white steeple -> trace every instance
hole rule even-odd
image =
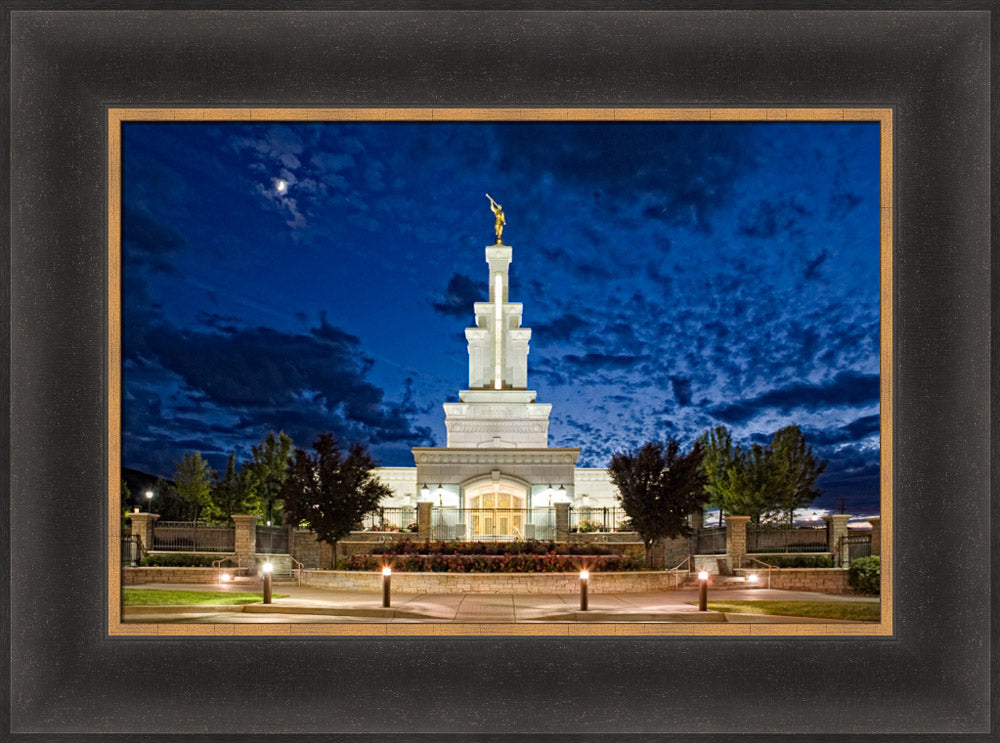
[[[535,404],[536,391],[527,390],[527,359],[531,329],[521,327],[522,304],[510,302],[508,272],[512,259],[512,247],[499,243],[485,247],[486,262],[489,267],[489,301],[474,303],[475,327],[466,328],[469,359],[468,389],[459,392],[460,403],[444,403],[449,447],[532,448],[547,448],[547,429],[551,404]]]

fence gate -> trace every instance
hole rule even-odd
[[[704,528],[698,529],[694,538],[695,544],[695,554],[703,555],[714,554],[726,554],[726,527],[722,527]]]
[[[235,531],[233,526],[210,526],[196,522],[156,522],[153,528],[153,550],[220,552],[235,552]]]
[[[847,557],[849,562],[862,557],[867,557],[871,555],[871,548],[872,534],[855,534],[842,537],[843,542],[847,547]]]
[[[123,534],[121,537],[121,565],[124,567],[133,567],[139,565],[142,557],[142,545],[140,535],[129,535]]]

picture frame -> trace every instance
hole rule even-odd
[[[989,12],[727,11],[715,10],[583,12],[339,11],[101,11],[6,10],[11,34],[11,284],[6,319],[11,334],[10,455],[9,539],[11,604],[6,624],[11,652],[9,733],[16,739],[39,733],[238,736],[281,734],[292,739],[408,739],[424,734],[463,740],[521,739],[582,740],[603,735],[632,740],[748,734],[991,735],[990,658],[985,653],[997,597],[989,587],[992,484],[997,476],[988,445],[994,418],[990,405],[990,239]],[[103,329],[118,318],[101,293],[110,267],[103,264],[106,110],[115,105],[432,105],[502,106],[656,104],[814,105],[847,98],[852,105],[889,105],[895,114],[894,459],[895,624],[885,638],[445,638],[109,637],[106,633],[106,517],[97,507],[106,491],[107,447],[101,436],[107,368]],[[39,529],[56,537],[39,547]],[[944,495],[962,493],[961,508]]]

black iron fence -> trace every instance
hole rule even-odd
[[[843,544],[847,546],[847,559],[850,561],[863,557],[869,557],[872,553],[871,548],[872,536],[869,532],[869,534],[854,534],[842,537]],[[843,548],[840,553],[843,554]]]
[[[368,514],[362,519],[361,530],[366,531],[395,532],[402,531],[416,531],[416,509],[412,507],[382,507],[373,512]]]
[[[714,554],[726,554],[726,527],[719,527],[701,528],[697,530],[693,537],[695,544],[695,554],[703,555]]]
[[[120,543],[121,547],[121,565],[124,567],[134,567],[140,564],[143,553],[143,546],[139,535],[122,534]]]
[[[155,522],[153,529],[153,550],[213,552],[235,552],[235,529],[231,526],[211,526],[197,522]]]
[[[288,554],[288,544],[289,530],[285,527],[270,526],[272,527],[256,525],[255,550],[257,553],[268,554]]]
[[[811,553],[828,551],[827,532],[826,527],[790,527],[786,525],[768,524],[748,524],[746,532],[748,553]]]
[[[628,518],[623,509],[616,507],[571,507],[569,513],[569,531],[577,533],[604,533],[628,530]]]

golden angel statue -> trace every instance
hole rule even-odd
[[[496,245],[503,244],[501,239],[503,228],[505,225],[505,216],[501,205],[494,201],[492,197],[487,192],[486,196],[491,202],[491,209],[495,216]]]

